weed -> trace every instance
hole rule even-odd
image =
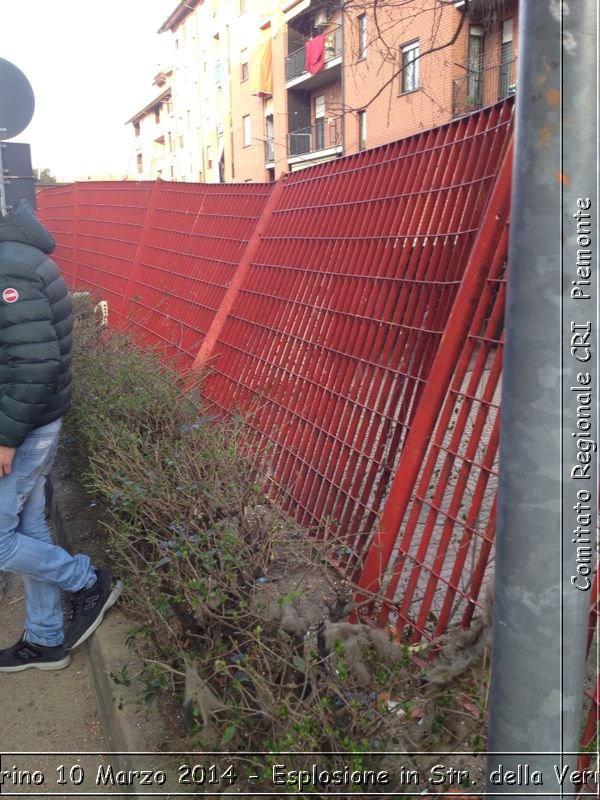
[[[131,679],[129,675],[127,665],[124,665],[118,670],[110,672],[110,677],[116,685],[121,685],[127,687],[131,686]]]

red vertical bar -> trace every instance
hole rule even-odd
[[[285,173],[280,176],[263,208],[261,215],[242,254],[237,268],[202,344],[193,363],[193,369],[199,369],[205,365],[211,354],[242,286],[270,222],[273,211],[277,206],[283,191],[287,177]]]
[[[77,274],[79,263],[79,242],[80,220],[80,184],[75,181],[74,188],[73,219],[73,230],[74,234],[73,239],[73,274],[72,278],[73,284],[73,288],[77,289]]]
[[[135,284],[140,274],[142,266],[142,257],[144,249],[150,237],[155,214],[158,204],[161,191],[161,180],[157,179],[154,183],[150,197],[147,211],[145,216],[143,229],[139,238],[124,294],[121,303],[119,311],[123,325],[127,318],[128,310],[128,304],[134,296]]]

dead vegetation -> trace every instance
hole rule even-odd
[[[442,655],[436,663],[428,660],[432,647],[395,641],[385,632],[345,621],[355,589],[332,570],[320,547],[266,502],[261,489],[261,473],[241,418],[219,420],[203,411],[197,390],[189,391],[189,376],[173,374],[154,354],[134,348],[128,340],[97,327],[86,306],[77,315],[74,408],[67,425],[83,456],[85,485],[106,508],[115,567],[124,573],[129,609],[139,622],[131,638],[147,665],[138,679],[145,701],[167,696],[182,704],[189,749],[327,752],[332,765],[349,761],[379,768],[387,757],[358,753],[402,752],[404,764],[426,773],[439,756],[412,756],[408,753],[483,751],[488,670],[488,619],[482,619],[468,632],[456,632],[434,646]]]

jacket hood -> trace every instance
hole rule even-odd
[[[37,248],[47,254],[52,253],[55,247],[55,241],[47,230],[37,217],[29,203],[22,197],[6,216],[0,218],[0,242],[16,242],[26,244]]]

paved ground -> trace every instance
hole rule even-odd
[[[14,794],[33,796],[34,792],[46,792],[60,788],[56,783],[59,778],[58,769],[63,763],[67,777],[78,756],[54,756],[50,759],[24,754],[49,752],[56,753],[103,752],[106,747],[91,686],[85,647],[74,653],[71,665],[63,670],[47,672],[31,669],[18,673],[0,674],[0,792],[2,797]],[[23,629],[24,612],[21,580],[7,575],[6,591],[0,601],[0,648],[8,646],[18,640]],[[16,784],[12,777],[2,776],[3,771],[13,772],[13,768],[31,771],[40,769],[47,780],[38,787]],[[67,790],[72,798],[75,788]],[[52,797],[63,797],[55,792]]]

